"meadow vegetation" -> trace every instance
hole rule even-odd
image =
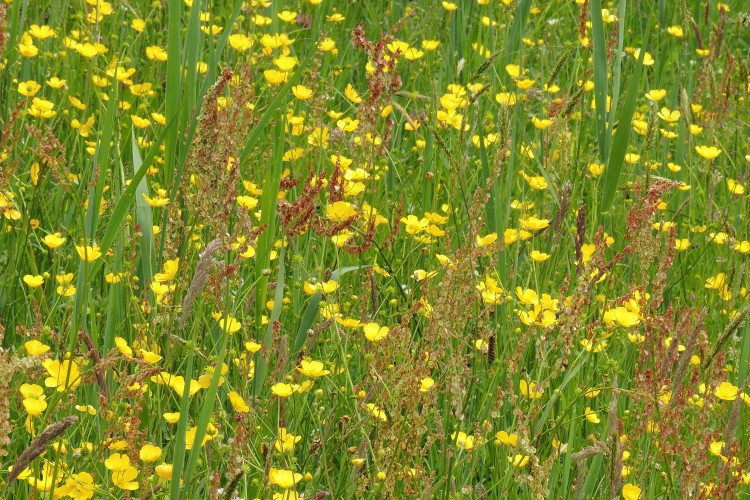
[[[168,499],[435,499],[732,498],[750,495],[749,297],[750,183],[750,13],[744,0],[453,0],[245,0],[3,0],[0,11],[0,497],[11,499],[163,498]]]

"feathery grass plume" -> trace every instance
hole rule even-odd
[[[193,276],[182,304],[182,312],[179,324],[179,329],[183,330],[186,324],[191,311],[194,300],[199,296],[209,279],[211,270],[218,262],[211,257],[222,247],[222,242],[220,238],[216,238],[209,243],[201,253],[197,264]]]
[[[588,459],[603,453],[606,453],[609,449],[606,443],[599,441],[595,441],[594,445],[582,449],[571,456],[573,462],[575,462],[578,469],[575,484],[574,500],[582,500],[584,493],[584,486],[587,470],[586,463]]]
[[[51,441],[63,434],[70,426],[78,420],[78,416],[68,416],[59,421],[49,425],[41,432],[19,456],[10,472],[7,483],[8,484],[12,483],[20,474],[33,460],[46,451]]]
[[[571,53],[570,48],[564,52],[557,62],[546,82],[545,86],[550,87],[559,73],[562,69],[564,65]]]
[[[468,83],[472,83],[476,81],[494,62],[497,58],[503,51],[497,51],[489,56],[490,57],[485,60],[469,78]]]
[[[10,435],[14,427],[11,423],[10,412],[10,408],[11,404],[8,396],[12,391],[9,386],[15,370],[10,357],[10,351],[2,348],[5,331],[1,316],[0,319],[0,457],[7,456],[9,451],[4,448],[11,443]]]
[[[585,91],[585,87],[583,84],[576,93],[568,100],[567,105],[561,115],[566,117],[570,114],[581,99]]]
[[[563,223],[569,209],[572,198],[572,194],[573,186],[570,180],[566,180],[558,193],[560,203],[557,205],[552,227],[554,237],[553,244],[553,248],[558,246],[564,233],[563,228]]]
[[[585,242],[586,226],[587,228],[586,219],[586,211],[584,203],[581,201],[579,205],[576,222],[575,246],[576,266],[576,275],[579,275],[584,266],[582,249]]]
[[[7,44],[8,37],[7,28],[7,5],[3,3],[0,7],[0,56],[4,55]]]
[[[750,304],[747,304],[732,320],[727,326],[717,341],[709,356],[706,357],[702,365],[702,369],[705,371],[710,365],[717,354],[728,340],[737,332],[744,321],[750,313]]]
[[[232,500],[235,498],[234,495],[239,485],[240,481],[244,475],[244,470],[240,470],[237,474],[236,473],[230,482],[225,489],[223,497],[224,500]]]
[[[721,451],[722,455],[728,457],[733,444],[737,441],[737,433],[740,416],[740,405],[744,403],[743,398],[739,397],[736,397],[732,404],[724,435],[725,439],[725,444]],[[747,381],[742,387],[738,389],[738,393],[743,394],[747,385]]]

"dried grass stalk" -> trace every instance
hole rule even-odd
[[[21,454],[18,458],[10,473],[7,483],[9,485],[25,470],[32,461],[46,451],[50,443],[65,432],[70,426],[78,420],[78,416],[69,416],[55,423],[51,424],[41,432]]]

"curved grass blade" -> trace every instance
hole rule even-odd
[[[323,297],[321,293],[315,293],[312,297],[301,319],[300,324],[294,342],[291,354],[296,355],[304,346],[307,339],[307,331],[311,329],[319,311],[319,305]],[[336,281],[343,275],[351,271],[365,268],[370,266],[351,266],[338,269],[333,271],[330,279]]]
[[[153,229],[152,208],[146,201],[144,197],[149,195],[148,186],[145,177],[142,177],[137,186],[135,194],[136,214],[136,220],[139,225],[139,232],[141,233],[140,244],[141,251],[138,272],[139,278],[144,286],[153,278],[154,260],[154,236]],[[131,134],[133,165],[133,169],[134,175],[141,167],[143,162],[139,150],[133,128],[131,126]]]
[[[646,50],[642,47],[628,91],[619,120],[620,125],[615,134],[605,172],[602,199],[599,209],[600,213],[608,210],[613,201],[623,164],[632,129],[631,123],[635,108],[636,100],[640,87],[640,83],[643,70],[643,62]],[[649,22],[643,40],[644,45],[648,41],[651,29],[651,22]]]

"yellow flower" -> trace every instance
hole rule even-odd
[[[114,453],[104,461],[104,464],[107,469],[114,472],[118,471],[122,471],[130,466],[130,457],[126,454]]]
[[[509,434],[505,431],[499,431],[496,435],[497,440],[501,443],[514,447],[517,445],[518,434]]]
[[[350,203],[343,201],[338,201],[326,206],[326,213],[328,219],[334,222],[342,222],[358,216],[358,213]]]
[[[163,265],[164,271],[163,273],[156,273],[153,279],[161,283],[172,281],[176,276],[179,266],[179,258],[170,260],[166,260]]]
[[[520,219],[520,223],[522,227],[528,230],[533,231],[537,231],[545,228],[549,226],[549,219],[539,219],[535,216],[531,216],[525,219]]]
[[[540,119],[536,117],[532,117],[531,121],[535,127],[536,128],[542,130],[546,129],[554,123],[552,120],[548,119]]]
[[[316,378],[324,376],[330,374],[330,371],[324,369],[324,365],[322,362],[313,360],[303,359],[297,369],[301,373],[311,378]]]
[[[541,398],[543,394],[543,390],[534,382],[528,383],[525,379],[521,379],[519,384],[520,390],[523,395],[532,399],[536,399]]]
[[[230,391],[229,396],[230,402],[236,412],[241,413],[245,413],[249,412],[249,407],[244,400],[238,393],[234,391]]]
[[[39,85],[36,81],[32,80],[27,81],[18,83],[18,92],[23,95],[27,97],[32,97],[41,89],[41,85]]]
[[[725,381],[720,384],[715,390],[714,394],[720,399],[727,401],[734,401],[737,397],[739,392],[739,388],[730,383]]]
[[[652,89],[652,90],[646,93],[645,96],[647,99],[653,102],[657,102],[665,97],[667,93],[665,89]]]
[[[429,377],[426,377],[420,380],[420,392],[427,392],[432,388],[435,383],[434,379],[433,379]]]
[[[619,306],[604,313],[603,320],[608,326],[613,327],[617,324],[626,328],[634,326],[640,323],[640,319],[637,313],[632,312],[623,306]]]
[[[143,32],[146,26],[146,24],[144,20],[139,18],[136,18],[131,21],[131,26],[135,31],[140,32],[138,33]]]
[[[695,151],[701,156],[706,159],[713,159],[719,156],[723,151],[713,146],[695,146]]]
[[[162,48],[158,46],[149,46],[145,48],[146,55],[149,60],[163,62],[167,60],[167,51]],[[229,40],[231,41],[232,36]]]
[[[471,450],[475,445],[476,438],[472,435],[467,435],[464,431],[459,431],[451,434],[451,439],[454,440],[457,447],[464,450]]]
[[[123,337],[116,336],[114,339],[116,347],[117,347],[121,354],[127,357],[133,357],[133,353],[132,349],[128,345],[126,339],[122,338]]]
[[[596,412],[592,410],[591,409],[590,407],[586,407],[585,414],[586,419],[590,422],[596,424],[600,423],[600,420]]]
[[[41,286],[44,282],[44,277],[40,275],[23,275],[23,281],[31,288],[36,288]]]
[[[178,422],[180,418],[180,412],[176,412],[172,413],[168,412],[163,414],[163,417],[168,423],[173,424]]]
[[[139,454],[139,458],[145,462],[153,462],[157,460],[161,456],[162,450],[161,448],[150,444],[146,444],[140,449]]]
[[[311,283],[307,281],[304,282],[303,289],[308,295],[312,295],[316,293],[330,294],[334,292],[338,287],[337,281],[330,280],[324,283],[315,281],[316,282]]]
[[[47,359],[43,361],[42,365],[50,376],[45,379],[45,386],[51,388],[55,387],[60,392],[77,389],[81,382],[81,376],[77,365],[75,361],[67,360],[62,361]]]
[[[681,38],[685,35],[684,34],[682,27],[678,25],[673,25],[675,26],[671,26],[667,27],[667,32],[671,35],[677,38]]]
[[[415,270],[412,276],[417,281],[422,281],[429,278],[434,277],[437,273],[439,271],[434,271],[428,272],[422,269],[419,269]]]
[[[232,334],[240,330],[242,326],[242,323],[232,316],[228,314],[228,316],[219,320],[219,325],[221,329],[228,333]]]
[[[732,179],[727,179],[727,183],[730,193],[737,195],[741,195],[745,193],[745,188],[743,185],[736,181]]]
[[[519,455],[509,456],[507,457],[509,462],[515,467],[520,468],[525,466],[529,461],[531,457],[523,455],[517,454]]]
[[[284,383],[276,383],[270,388],[273,394],[279,397],[285,398],[292,395],[295,391],[292,385]]]
[[[24,346],[28,354],[32,356],[36,356],[47,352],[50,348],[49,346],[44,344],[37,340],[30,340],[25,343]]]
[[[281,427],[283,428],[279,428],[279,438],[275,441],[274,446],[276,450],[282,453],[293,450],[295,444],[301,440],[302,436],[296,436],[291,434],[287,432],[286,428]]]
[[[168,198],[158,196],[156,197],[149,197],[144,193],[142,193],[143,198],[150,206],[155,207],[161,207],[167,205],[171,200]]]
[[[540,252],[537,250],[533,250],[530,254],[531,259],[537,262],[542,262],[550,258],[550,255],[545,253]]]
[[[689,248],[690,244],[690,240],[686,238],[682,239],[676,239],[675,242],[675,249],[679,251],[683,251]]]
[[[41,25],[32,24],[28,32],[32,37],[39,39],[45,39],[56,36],[55,30],[46,25]]]
[[[498,237],[497,233],[491,233],[485,236],[481,236],[477,235],[476,238],[476,243],[478,247],[482,247],[490,245],[496,241]]]
[[[163,480],[167,480],[171,479],[172,475],[172,464],[163,463],[155,467],[155,470],[158,476]]]
[[[300,100],[304,100],[308,99],[313,95],[313,91],[303,85],[297,85],[292,87],[292,91],[295,97]]]
[[[654,64],[655,62],[650,53],[646,52],[644,55],[643,61],[643,65],[646,66],[650,66]],[[633,55],[636,60],[638,60],[639,59],[641,50],[637,49],[633,51]]]
[[[372,322],[366,324],[362,327],[366,337],[369,341],[377,343],[388,335],[390,329],[386,326],[382,327],[376,323]]]
[[[641,489],[637,486],[630,483],[626,483],[623,487],[622,492],[623,498],[626,500],[638,500],[641,496]]]
[[[294,472],[290,470],[271,468],[269,471],[269,483],[277,485],[284,489],[290,489],[304,478],[302,474]]]
[[[125,467],[125,469],[113,472],[112,477],[112,481],[114,485],[121,489],[131,491],[137,490],[139,487],[139,483],[133,480],[138,477],[138,471],[132,466]]]
[[[382,421],[385,422],[387,421],[387,416],[385,411],[381,409],[373,403],[368,403],[366,406],[373,416]]]
[[[98,245],[89,246],[89,245],[82,246],[76,245],[75,247],[80,259],[84,261],[89,263],[93,262],[101,256],[102,254]]]

